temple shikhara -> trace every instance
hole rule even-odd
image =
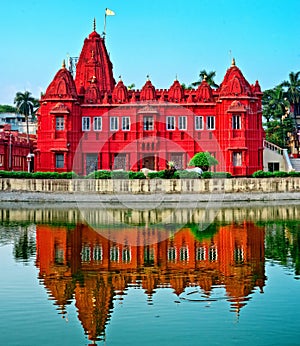
[[[212,168],[216,171],[229,172],[235,176],[247,176],[258,170],[263,168],[263,138],[261,97],[262,93],[258,80],[252,85],[247,81],[233,59],[232,64],[228,69],[220,86],[216,89],[211,88],[205,78],[197,89],[185,89],[178,80],[172,81],[169,89],[156,89],[148,76],[142,89],[133,90],[125,86],[121,78],[116,82],[113,75],[113,67],[105,45],[105,39],[98,34],[94,24],[94,29],[85,41],[77,64],[75,77],[64,64],[55,76],[42,97],[38,117],[37,148],[35,152],[35,171],[55,171],[59,172],[74,171],[83,176],[95,170],[109,170],[120,169],[137,171],[145,167],[154,170],[165,169],[168,162],[173,161],[178,169],[185,169],[193,155],[201,151],[207,151],[217,159],[219,164]]]

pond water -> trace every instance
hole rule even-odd
[[[68,345],[190,345],[300,345],[300,209],[298,205],[248,205],[236,207],[227,206],[210,216],[208,210],[183,208],[174,210],[170,207],[144,210],[116,207],[101,209],[90,207],[78,209],[74,204],[56,208],[50,206],[7,204],[0,212],[0,303],[1,309],[0,344],[9,346]]]

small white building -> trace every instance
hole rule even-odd
[[[0,126],[3,125],[7,124],[11,125],[11,128],[13,131],[17,131],[21,133],[27,133],[27,129],[25,116],[21,114],[15,113],[0,113]],[[36,134],[37,124],[37,122],[32,120],[32,118],[30,115],[29,120],[29,134]]]

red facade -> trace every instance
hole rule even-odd
[[[258,82],[251,86],[233,61],[218,89],[212,89],[204,79],[197,89],[184,89],[176,79],[169,89],[156,89],[148,78],[141,90],[129,90],[120,79],[117,84],[113,77],[112,64],[106,49],[104,39],[94,30],[85,41],[77,64],[75,80],[64,64],[57,73],[42,98],[38,119],[38,132],[37,149],[35,155],[36,171],[74,171],[83,175],[98,169],[112,169],[139,170],[144,167],[155,170],[165,169],[167,161],[174,161],[178,168],[186,168],[190,159],[199,151],[209,151],[220,163],[213,169],[223,172],[227,171],[236,176],[246,176],[263,167],[263,137],[261,101],[262,93]]]
[[[27,134],[23,133],[19,133],[18,131],[11,130],[11,125],[6,124],[0,128],[0,170],[11,171],[33,171],[34,157],[33,155],[29,155],[34,147],[36,138],[35,135],[29,135],[29,144],[28,141]]]

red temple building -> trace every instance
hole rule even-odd
[[[75,79],[64,63],[41,98],[41,106],[38,113],[37,149],[35,155],[35,171],[55,171],[59,172],[72,171],[82,175],[101,169],[109,170],[120,169],[137,171],[144,167],[155,170],[165,169],[167,161],[174,161],[178,168],[186,168],[191,158],[199,151],[209,151],[219,162],[215,171],[229,172],[235,176],[247,176],[258,170],[263,168],[263,142],[264,132],[262,126],[261,90],[258,80],[251,86],[233,60],[232,64],[228,69],[220,86],[216,89],[212,89],[205,79],[195,90],[184,89],[177,79],[168,89],[156,89],[149,78],[141,90],[132,90],[127,88],[121,79],[116,84],[113,74],[113,66],[106,48],[104,38],[99,35],[95,30],[85,40],[76,68]]]

